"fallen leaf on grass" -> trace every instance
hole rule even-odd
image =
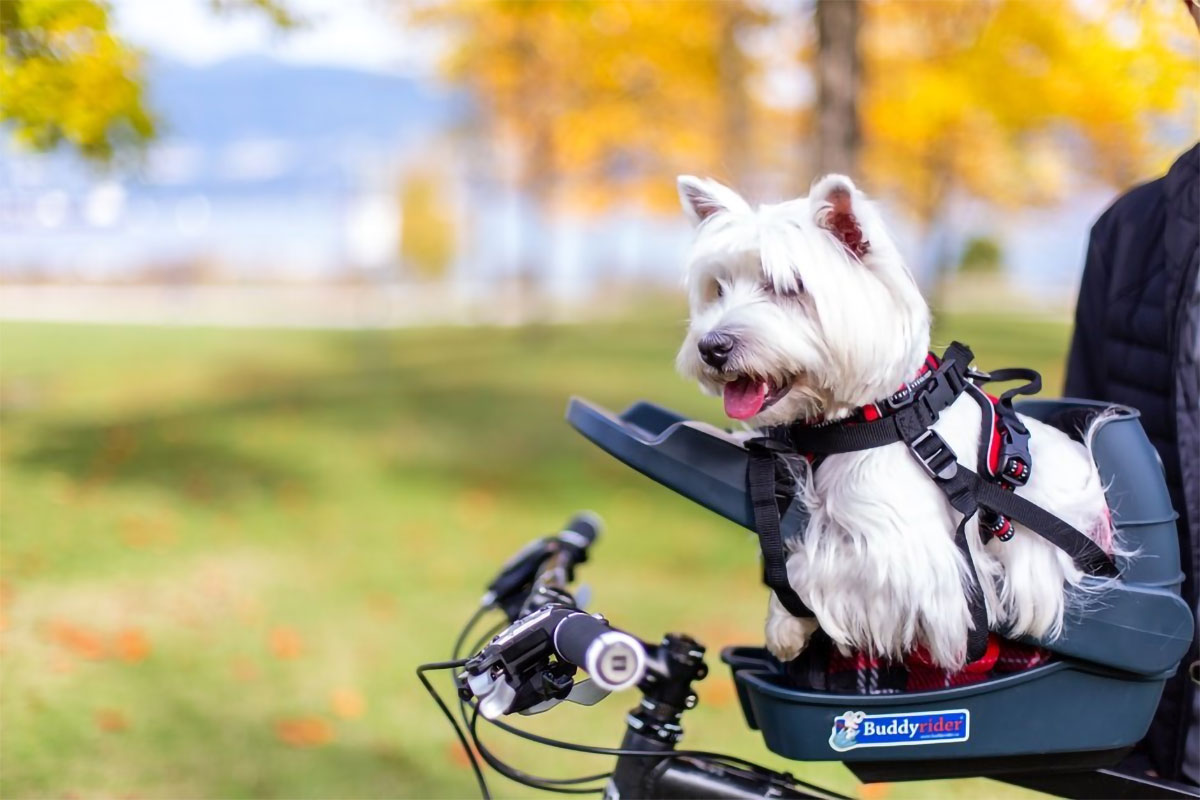
[[[45,560],[40,554],[27,552],[14,554],[6,553],[5,559],[6,565],[12,573],[21,577],[32,577],[42,572],[44,568]]]
[[[716,708],[725,708],[732,704],[736,698],[736,688],[731,680],[706,682],[701,685],[699,692],[700,702]]]
[[[13,593],[11,585],[8,581],[0,581],[0,632],[5,631],[8,627],[8,615],[7,610],[11,605]]]
[[[276,723],[275,730],[277,738],[285,744],[294,747],[317,747],[328,743],[334,739],[334,733],[332,727],[324,720],[318,717],[299,717],[281,720]]]
[[[296,481],[285,481],[278,489],[276,494],[279,504],[289,511],[296,511],[303,510],[310,502],[310,493],[302,484]]]
[[[355,719],[361,717],[365,710],[365,701],[360,692],[350,688],[341,688],[333,691],[331,698],[331,707],[335,715],[345,719]]]
[[[231,670],[234,678],[240,681],[245,682],[251,681],[257,679],[259,675],[259,670],[257,665],[250,659],[246,657],[237,657],[232,661]]]
[[[396,600],[393,594],[388,592],[373,592],[367,595],[366,600],[369,610],[375,615],[381,618],[389,618],[394,616],[396,612]]]
[[[144,660],[150,652],[150,643],[140,628],[127,628],[110,635],[90,628],[59,620],[53,620],[46,625],[45,632],[46,638],[61,646],[72,655],[79,658],[96,661],[114,657],[126,662],[135,663]]]
[[[270,647],[275,656],[281,659],[296,659],[302,654],[304,645],[301,637],[295,630],[287,627],[280,626],[272,629],[270,633]]]
[[[496,498],[494,493],[482,488],[474,488],[462,492],[457,499],[455,510],[458,518],[463,526],[473,529],[485,528],[495,517]]]
[[[103,444],[92,460],[85,482],[87,488],[96,488],[108,483],[121,467],[134,453],[138,447],[137,436],[128,427],[118,426],[107,430]]]
[[[246,597],[240,596],[235,598],[234,603],[234,607],[237,618],[243,624],[252,625],[258,622],[262,616],[262,608],[258,601],[252,597]]]
[[[457,767],[465,769],[471,767],[471,762],[466,751],[458,741],[454,741],[447,744],[447,757],[450,762]]]
[[[106,656],[106,650],[104,640],[98,633],[70,623],[61,621],[51,621],[47,629],[49,638],[68,650],[74,655],[89,660],[101,660]]]
[[[761,630],[757,630],[750,627],[731,623],[724,620],[719,620],[699,627],[695,634],[697,640],[703,642],[711,651],[715,651],[721,647],[728,645],[734,645],[761,640],[762,635]]]
[[[98,710],[95,715],[95,721],[98,728],[103,731],[113,733],[122,732],[128,729],[129,725],[127,718],[123,713],[115,709],[108,708]]]
[[[858,793],[862,800],[881,800],[891,793],[892,784],[884,782],[878,783],[868,783],[860,785]]]
[[[131,663],[139,662],[145,659],[151,650],[148,640],[142,631],[136,628],[130,628],[118,632],[114,638],[113,649],[121,660]]]
[[[134,549],[144,549],[172,543],[175,539],[174,526],[170,518],[158,516],[151,516],[143,514],[133,514],[122,517],[118,524],[118,534],[123,544]]]

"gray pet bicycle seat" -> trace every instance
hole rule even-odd
[[[1031,400],[1017,403],[1017,410],[1076,436],[1099,411],[1112,409],[1094,433],[1092,448],[1117,529],[1134,556],[1118,559],[1120,577],[1082,612],[1069,616],[1058,640],[1035,643],[1057,655],[1051,663],[973,685],[940,690],[864,696],[804,690],[790,686],[779,663],[760,647],[729,647],[721,657],[731,667],[748,724],[761,731],[769,749],[790,759],[861,762],[874,779],[903,779],[905,771],[921,765],[925,778],[1005,770],[1006,759],[1041,754],[1075,754],[1074,759],[1055,756],[1057,766],[1105,766],[1145,735],[1167,677],[1173,674],[1191,641],[1194,628],[1192,613],[1180,596],[1181,572],[1175,518],[1156,451],[1146,437],[1135,410],[1079,400]],[[688,420],[662,407],[641,401],[618,415],[574,397],[566,410],[569,423],[599,447],[645,475],[734,522],[754,530],[753,509],[746,489],[747,451],[733,436],[712,426]],[[793,502],[780,519],[783,536],[802,536],[807,517],[800,503]]]

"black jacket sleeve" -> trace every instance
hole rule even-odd
[[[1064,396],[1100,400],[1104,400],[1104,317],[1110,277],[1107,213],[1095,223],[1091,232],[1075,315],[1075,326],[1067,363]]]

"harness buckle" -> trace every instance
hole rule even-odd
[[[1024,486],[1028,482],[1031,472],[1032,461],[1029,446],[1030,434],[1014,413],[1000,413],[1002,429],[1001,440],[1002,444],[1000,461],[998,465],[997,476],[1007,488],[1014,489]]]
[[[957,461],[956,454],[944,440],[932,428],[928,428],[919,436],[907,444],[911,452],[931,478],[944,481],[952,479],[957,473]]]
[[[966,376],[970,379],[979,383],[987,383],[992,381],[993,379],[990,373],[975,367],[969,367],[966,371]]]
[[[755,437],[747,440],[743,443],[746,449],[752,451],[758,451],[776,454],[794,454],[795,450],[791,445],[787,443],[768,435]]]
[[[914,401],[916,393],[910,385],[906,385],[902,389],[891,395],[885,401],[886,404],[893,412],[909,405]]]

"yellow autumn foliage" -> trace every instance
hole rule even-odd
[[[482,123],[508,178],[519,181],[535,198],[591,207],[607,203],[613,196],[659,204],[675,202],[673,186],[662,184],[661,175],[698,169],[718,174],[737,171],[728,165],[750,148],[748,119],[753,110],[745,88],[753,67],[736,37],[766,19],[753,5],[735,0],[692,0],[688,2],[637,2],[633,0],[579,0],[543,2],[450,0],[423,4],[407,18],[410,24],[434,26],[448,33],[454,43],[445,65],[448,76],[471,89],[481,104]]]
[[[111,34],[106,5],[95,0],[0,0],[0,122],[7,123],[20,144],[43,151],[64,142],[85,156],[105,161],[121,148],[142,143],[153,134],[154,124],[145,104],[139,55]]]
[[[443,277],[450,265],[455,252],[456,236],[453,213],[448,200],[441,191],[444,184],[437,174],[419,171],[407,177],[400,189],[401,221],[400,255],[402,264],[415,275],[431,279]]]
[[[1200,88],[1200,37],[1180,2],[1111,0],[1088,3],[983,0],[968,3],[890,0],[871,3],[862,35],[865,74],[863,163],[875,189],[902,199],[921,219],[933,218],[955,189],[1004,205],[1053,200],[1077,182],[1089,180],[1122,186],[1161,170],[1177,149],[1160,143],[1167,126],[1184,126],[1193,137],[1199,135],[1197,93]]]
[[[956,190],[1002,205],[1053,200],[1082,179],[1125,185],[1162,167],[1180,135],[1162,136],[1173,126],[1195,132],[1200,71],[1200,37],[1179,0],[1097,0],[1091,2],[1008,0],[868,0],[860,34],[865,86],[860,100],[865,184],[908,205],[919,219],[930,220]],[[481,101],[484,139],[493,143],[505,173],[537,198],[599,206],[619,199],[673,202],[670,177],[683,170],[742,180],[746,173],[791,167],[805,160],[779,155],[809,148],[814,133],[803,110],[767,107],[753,87],[771,61],[778,67],[780,41],[791,57],[812,61],[814,38],[810,18],[765,2],[690,0],[684,2],[427,0],[408,22],[442,28],[453,43],[445,71]],[[748,42],[761,29],[774,30],[774,48]],[[794,175],[792,185],[812,176]]]

